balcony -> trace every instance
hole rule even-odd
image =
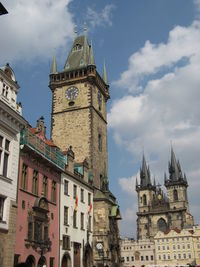
[[[61,169],[64,170],[66,162],[66,158],[58,148],[50,146],[47,144],[40,138],[35,135],[36,134],[31,133],[30,129],[27,128],[21,131],[20,141],[20,145],[25,145],[27,146],[42,156],[49,161],[54,164]]]

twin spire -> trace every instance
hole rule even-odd
[[[85,22],[84,25],[84,34],[79,36],[77,36],[77,27],[75,27],[74,34],[74,41],[72,47],[65,64],[64,67],[64,71],[68,71],[80,69],[80,68],[90,66],[95,66],[95,69],[96,68],[92,43],[92,41],[90,45],[88,42],[87,35],[87,30]],[[57,74],[58,72],[57,70],[56,57],[54,56],[52,63],[50,74]],[[104,63],[102,78],[106,85],[108,85],[108,80],[105,62]]]
[[[183,184],[187,186],[187,179],[185,173],[183,176],[180,163],[176,159],[175,154],[172,147],[171,148],[171,160],[169,163],[169,179],[167,179],[167,176],[165,172],[164,177],[165,186],[170,186],[170,185],[179,183]],[[142,166],[140,169],[140,185],[139,185],[136,177],[136,189],[147,189],[148,187],[152,187],[152,188],[156,187],[156,184],[155,179],[154,177],[154,182],[152,186],[151,177],[149,166],[147,166],[146,161],[144,154],[143,155],[142,162]]]

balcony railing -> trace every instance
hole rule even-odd
[[[65,157],[60,150],[56,147],[52,147],[48,145],[41,139],[34,134],[27,128],[21,131],[21,135],[20,144],[22,145],[26,145],[30,147],[34,150],[38,152],[48,160],[52,162],[58,166],[60,168],[64,170],[66,161],[66,159]]]

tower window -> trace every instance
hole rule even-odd
[[[162,218],[160,218],[157,223],[158,229],[163,232],[167,230],[167,225],[164,219]]]
[[[102,151],[102,138],[101,134],[98,134],[98,145],[99,151]]]
[[[38,195],[38,171],[34,170],[33,172],[32,185],[32,193]]]
[[[174,188],[173,195],[174,201],[178,201],[178,191],[175,189]]]
[[[147,201],[145,193],[143,196],[143,205],[147,205]]]

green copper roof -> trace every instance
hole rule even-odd
[[[108,85],[108,81],[106,69],[105,62],[104,60],[104,65],[102,77],[106,85]]]
[[[113,217],[118,218],[116,219],[121,219],[120,211],[118,205],[114,205],[116,206],[112,206],[111,211],[111,212],[110,216]]]
[[[50,74],[56,74],[57,72],[57,67],[56,60],[56,56],[54,56],[51,68]]]
[[[84,66],[93,65],[95,65],[94,60],[93,50],[91,45],[89,45],[88,40],[86,34],[84,34],[84,35],[76,37],[73,43],[72,47],[65,64],[64,69],[65,70],[71,70],[78,69]]]

